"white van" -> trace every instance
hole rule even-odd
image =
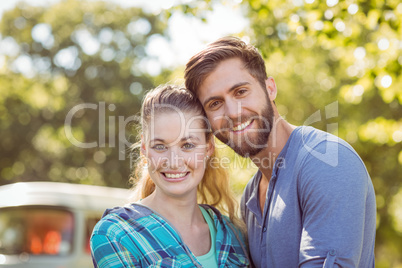
[[[94,226],[101,217],[105,209],[123,205],[127,203],[131,192],[126,189],[52,182],[21,182],[18,183],[0,186],[0,267],[21,268],[88,268],[93,267],[89,245],[89,239]]]

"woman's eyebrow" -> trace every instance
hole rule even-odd
[[[180,140],[182,141],[189,140],[200,140],[197,136],[191,135],[184,137]]]
[[[155,139],[151,139],[150,142],[164,142],[164,140],[160,138],[153,138]]]

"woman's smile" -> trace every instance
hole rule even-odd
[[[173,182],[179,182],[185,180],[188,176],[190,172],[183,172],[179,173],[175,172],[161,172],[161,173],[166,181]]]

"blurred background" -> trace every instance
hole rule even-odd
[[[277,105],[280,112],[288,122],[298,125],[310,125],[335,134],[349,142],[361,156],[372,178],[377,198],[376,267],[402,267],[402,115],[402,25],[402,3],[398,0],[381,1],[375,0],[320,1],[314,0],[246,0],[218,1],[164,0],[154,1],[126,0],[116,1],[38,0],[27,3],[8,0],[0,4],[0,186],[17,182],[46,181],[130,188],[129,180],[137,155],[129,153],[129,146],[137,140],[138,113],[144,92],[166,82],[183,83],[183,72],[186,61],[207,43],[225,35],[235,35],[256,46],[266,60],[268,76],[273,76],[278,87]],[[232,188],[239,194],[256,169],[249,161],[236,157],[230,149],[220,146],[221,152],[232,157],[231,166]],[[331,117],[327,114],[329,106],[332,110]]]

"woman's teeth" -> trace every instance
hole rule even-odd
[[[173,174],[169,173],[165,173],[165,176],[168,178],[180,178],[186,176],[187,173],[179,173]]]

